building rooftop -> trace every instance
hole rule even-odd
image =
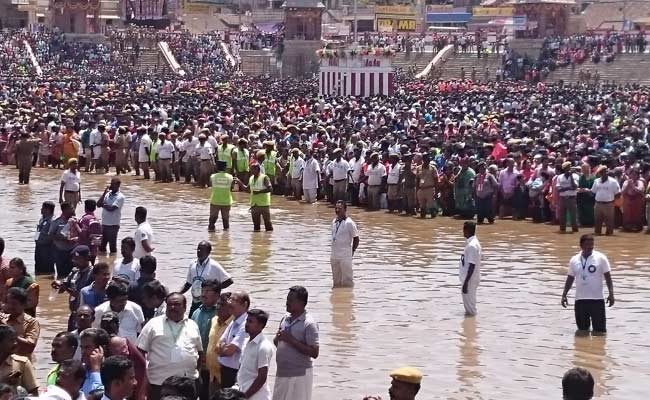
[[[319,0],[286,0],[282,7],[285,8],[326,8],[324,4]]]
[[[625,19],[637,20],[650,17],[650,1],[632,0],[622,1],[604,2],[598,2],[590,4],[582,13],[585,23],[587,29],[610,29],[621,26]]]

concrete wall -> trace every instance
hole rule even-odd
[[[284,77],[296,77],[309,76],[318,72],[319,66],[319,60],[315,50],[321,49],[323,45],[322,41],[284,40],[284,51],[282,55],[282,69]]]
[[[11,4],[11,0],[0,0],[0,29],[9,28],[15,28],[26,27],[29,23],[28,14],[27,12],[19,11],[17,6]]]

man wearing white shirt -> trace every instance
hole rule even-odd
[[[250,306],[250,299],[247,293],[243,292],[234,292],[228,300],[228,305],[231,309],[233,319],[224,332],[219,341],[218,349],[221,378],[221,388],[230,388],[236,383],[238,371],[240,367],[241,354],[247,342],[248,338],[245,329],[245,325],[247,317],[247,312]]]
[[[567,211],[571,217],[572,232],[578,232],[577,213],[577,206],[576,197],[579,177],[571,172],[571,162],[564,162],[562,165],[563,173],[557,177],[555,189],[558,191],[560,199],[559,206],[559,214],[560,232],[565,233],[566,229]]]
[[[388,209],[390,213],[396,210],[400,212],[400,208],[401,192],[400,194],[402,165],[400,162],[398,153],[391,153],[389,157],[390,163],[387,175],[387,193]]]
[[[152,140],[145,129],[145,133],[140,137],[140,141],[138,153],[138,162],[139,166],[143,169],[143,178],[147,180],[150,179],[150,169],[149,171],[150,163],[150,156],[152,144]]]
[[[346,215],[347,205],[345,201],[338,201],[335,205],[336,218],[332,221],[332,241],[331,264],[333,279],[333,287],[353,287],[354,283],[352,257],[359,244],[359,234],[356,225],[353,220]]]
[[[97,206],[102,208],[102,239],[100,249],[104,253],[108,243],[110,254],[117,253],[117,240],[121,219],[121,212],[125,199],[124,195],[120,192],[121,180],[116,177],[111,179],[110,185],[104,191],[97,203]]]
[[[127,237],[121,240],[121,249],[122,259],[115,261],[113,272],[113,276],[125,278],[131,283],[135,283],[140,277],[140,267],[138,259],[134,258],[133,254],[135,250],[135,240],[131,237]]]
[[[362,154],[362,147],[354,147],[354,157],[350,160],[349,164],[352,171],[349,179],[349,183],[351,203],[354,207],[359,205],[359,197],[360,181],[363,169],[363,164],[366,162]]]
[[[153,244],[154,238],[152,229],[149,223],[146,221],[147,217],[147,208],[140,206],[135,209],[135,220],[138,225],[135,231],[134,236],[135,246],[134,257],[138,259],[146,255],[151,255],[154,250]]]
[[[186,313],[186,299],[181,293],[171,293],[166,300],[166,314],[151,319],[144,327],[138,339],[137,346],[146,356],[147,362],[147,375],[150,385],[148,399],[159,399],[163,381],[171,376],[180,376],[199,379],[198,364],[199,360],[203,355],[203,350],[199,328],[195,322],[185,317]]]
[[[268,383],[268,376],[269,368],[273,354],[273,345],[265,336],[262,332],[268,320],[268,313],[258,309],[252,309],[247,312],[247,317],[245,325],[245,331],[249,335],[249,339],[245,347],[241,357],[241,364],[237,376],[237,381],[240,391],[244,392],[245,398],[252,400],[271,400],[271,393]]]
[[[312,150],[308,150],[306,154],[306,158],[303,171],[302,180],[302,188],[304,196],[304,200],[308,203],[312,203],[316,202],[318,189],[320,178],[320,166],[318,161],[313,157]]]
[[[206,140],[207,138],[205,134],[201,133],[199,136],[199,143],[197,149],[198,157],[200,161],[199,170],[199,174],[197,182],[199,187],[209,187],[209,180],[210,176],[214,170],[214,150],[212,146]]]
[[[161,176],[160,179],[163,182],[173,182],[172,173],[172,164],[175,158],[175,148],[174,144],[166,139],[166,133],[162,132],[159,135],[160,144],[158,146],[157,152],[157,156],[159,163],[160,167],[159,167]]]
[[[591,191],[595,196],[594,216],[595,222],[594,226],[596,235],[601,235],[603,222],[605,222],[606,228],[606,235],[612,235],[614,228],[614,213],[615,211],[614,202],[621,194],[620,186],[616,179],[609,177],[607,166],[600,166],[596,172],[597,177],[592,186]]]
[[[221,289],[227,288],[234,283],[231,277],[218,262],[210,258],[212,247],[209,241],[201,241],[197,247],[197,259],[192,262],[189,267],[186,281],[183,287],[181,288],[180,293],[184,293],[191,288],[191,292],[193,300],[189,313],[190,317],[201,304],[202,283],[206,280],[217,280],[220,284]]]
[[[108,300],[95,308],[95,319],[93,323],[93,327],[100,328],[103,313],[110,311],[117,313],[119,320],[119,336],[126,338],[135,343],[145,321],[141,306],[128,300],[128,287],[124,284],[115,282],[111,282],[106,289],[106,295]]]
[[[335,158],[329,165],[329,176],[333,178],[333,198],[335,203],[340,200],[346,201],[348,177],[350,173],[350,166],[348,162],[342,158],[342,149],[338,148],[334,150],[333,154]]]
[[[460,261],[459,276],[462,286],[462,297],[465,310],[467,316],[474,316],[477,312],[477,291],[480,281],[480,273],[482,248],[476,236],[476,223],[472,221],[465,221],[463,228],[463,232],[465,239],[465,247]]]
[[[300,150],[296,148],[291,150],[291,158],[289,163],[291,167],[290,169],[291,179],[291,185],[295,200],[300,200],[302,195],[302,186],[301,181],[302,177],[302,173],[304,169],[305,163],[304,159],[300,155]]]
[[[59,204],[65,202],[71,205],[74,211],[81,200],[80,177],[80,173],[78,169],[78,164],[77,159],[71,158],[73,159],[68,160],[68,169],[63,172],[60,185],[59,196]]]
[[[601,335],[606,333],[606,326],[605,303],[603,291],[603,277],[606,282],[609,294],[607,302],[610,308],[615,302],[613,285],[609,261],[605,255],[594,250],[594,239],[592,235],[583,235],[580,239],[581,252],[572,257],[569,264],[569,269],[562,296],[561,303],[565,309],[568,305],[567,295],[575,280],[576,284],[575,305],[575,319],[579,332],[588,334],[590,327],[593,327],[593,335]]]
[[[386,175],[386,169],[384,165],[379,162],[379,154],[375,152],[370,157],[370,164],[368,164],[366,172],[368,189],[367,196],[368,194],[368,210],[380,210],[380,196],[383,179]]]

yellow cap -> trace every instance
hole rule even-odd
[[[402,382],[413,384],[420,384],[423,376],[421,372],[417,369],[413,367],[402,367],[391,371],[390,375],[392,378]]]

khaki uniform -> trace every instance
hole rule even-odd
[[[0,382],[4,382],[9,383],[15,389],[18,385],[24,388],[30,393],[38,389],[38,386],[34,377],[34,370],[29,358],[12,354],[3,361],[0,365]],[[13,373],[20,373],[14,384],[6,379]]]
[[[29,182],[32,165],[34,146],[39,142],[36,140],[22,138],[18,141],[15,146],[16,165],[19,171],[19,183],[24,184],[28,184]]]
[[[117,174],[124,173],[129,169],[130,169],[128,161],[128,154],[129,140],[128,135],[124,134],[119,134],[115,139],[115,147],[116,145],[115,154],[115,165]]]
[[[435,186],[438,180],[437,169],[432,167],[425,169],[420,166],[417,170],[418,189],[417,194],[417,198],[421,215],[424,215],[429,212],[433,213],[433,210],[435,206]]]

